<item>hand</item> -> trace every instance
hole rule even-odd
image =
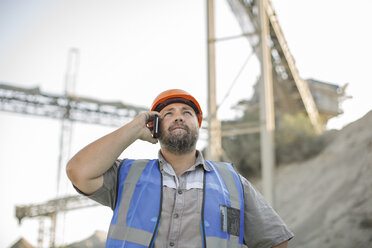
[[[133,121],[136,126],[140,129],[139,132],[139,136],[138,138],[142,140],[147,141],[151,143],[155,144],[159,141],[157,139],[153,138],[152,134],[150,130],[147,125],[147,124],[153,120],[155,115],[160,115],[160,113],[155,111],[148,111],[150,112],[145,112],[138,115]]]

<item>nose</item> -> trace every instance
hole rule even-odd
[[[177,122],[175,123],[179,122],[183,122],[184,120],[184,118],[181,112],[180,111],[176,111],[175,116],[174,122]]]
[[[184,122],[184,119],[182,115],[178,115],[177,117],[176,115],[174,122],[179,123],[177,122],[182,122],[180,123]]]

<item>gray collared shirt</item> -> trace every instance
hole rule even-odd
[[[201,214],[203,195],[203,179],[204,171],[208,171],[213,170],[204,161],[202,154],[198,150],[195,164],[177,178],[172,166],[166,162],[160,152],[158,156],[160,168],[163,178],[163,198],[161,218],[158,234],[155,243],[155,247],[160,248],[182,248],[201,247],[202,239],[200,228]],[[244,238],[246,245],[250,248],[272,247],[292,238],[293,234],[277,214],[266,202],[261,195],[248,180],[240,175],[243,186],[245,203],[244,210]],[[88,197],[102,204],[110,207],[114,210],[117,194],[117,172],[122,160],[117,160],[112,168],[107,171],[104,175],[104,185],[97,191]]]

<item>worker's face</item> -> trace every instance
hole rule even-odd
[[[161,147],[175,154],[184,154],[193,151],[195,148],[199,133],[199,128],[198,119],[193,109],[188,105],[181,103],[175,103],[168,105],[160,111],[160,135],[159,139]]]

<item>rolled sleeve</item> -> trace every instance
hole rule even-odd
[[[88,195],[81,191],[76,187],[74,186],[77,192],[88,197],[89,198],[105,206],[107,206],[114,210],[116,202],[117,194],[117,183],[119,170],[123,160],[119,160],[116,160],[112,167],[104,173],[104,181],[102,186],[95,192],[89,195]]]
[[[240,177],[243,184],[245,205],[244,210],[244,239],[249,248],[266,248],[272,247],[292,238],[294,235],[288,228],[284,222],[271,206],[265,201],[263,197],[245,177]]]

